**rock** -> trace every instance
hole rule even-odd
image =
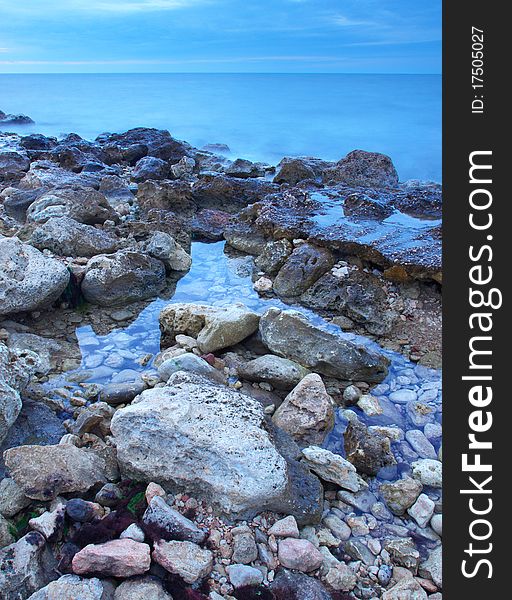
[[[351,557],[355,560],[361,560],[365,565],[370,566],[374,565],[375,561],[375,557],[368,548],[368,547],[358,540],[352,539],[347,541],[344,547],[345,552]]]
[[[286,517],[275,522],[272,526],[268,531],[268,534],[276,537],[299,538],[299,532],[296,519],[291,515]]]
[[[133,171],[131,177],[134,182],[142,182],[148,180],[161,180],[166,178],[169,173],[169,166],[167,162],[158,158],[150,156],[147,156],[142,158],[137,162]]]
[[[414,575],[417,573],[420,556],[419,552],[416,547],[414,541],[410,538],[399,538],[395,539],[391,539],[385,543],[385,549],[389,554],[393,564],[406,568]]]
[[[383,593],[382,600],[427,600],[428,596],[421,586],[414,578],[410,577],[411,578],[405,578],[401,580],[391,588]]]
[[[53,570],[56,564],[52,554],[48,548],[45,538],[38,532],[30,532],[15,543],[0,550],[0,588],[3,598],[16,600],[20,598],[27,598],[33,593],[45,586],[56,576]]]
[[[415,401],[417,398],[416,392],[412,390],[406,389],[401,389],[391,393],[389,396],[390,401],[394,403],[402,404],[406,404],[409,402]]]
[[[187,352],[176,357],[165,360],[158,366],[158,372],[161,380],[166,382],[175,373],[179,371],[185,371],[195,373],[210,378],[219,380],[222,376],[220,372],[209,364],[206,360],[190,352]]]
[[[80,409],[75,421],[71,425],[69,429],[70,433],[80,436],[81,435],[92,432],[104,437],[110,433],[109,428],[111,419],[114,411],[111,406],[104,402],[95,402]]]
[[[318,579],[306,575],[302,573],[291,572],[284,569],[280,569],[272,584],[271,582],[270,588],[277,598],[288,598],[291,600],[332,600],[332,597]]]
[[[392,483],[382,484],[379,489],[387,505],[392,512],[397,515],[402,515],[416,502],[422,491],[422,485],[414,479],[407,477]]]
[[[0,515],[10,518],[17,514],[31,504],[31,499],[27,498],[20,487],[16,483],[12,478],[5,478],[0,481]]]
[[[102,544],[91,544],[86,546],[73,557],[72,563],[73,573],[80,575],[90,575],[95,574],[107,577],[111,576],[124,578],[142,574],[149,570],[151,562],[150,548],[147,544],[141,543],[126,538],[109,541]]]
[[[383,409],[380,403],[379,399],[369,394],[365,394],[358,400],[357,405],[367,416],[372,417],[378,416],[383,414]]]
[[[380,382],[385,378],[389,362],[386,357],[349,339],[345,334],[325,330],[314,325],[299,312],[290,310],[282,311],[276,308],[270,308],[260,319],[260,331],[262,340],[272,353],[297,362],[323,375],[340,379],[373,382]]]
[[[172,175],[176,178],[185,178],[188,176],[192,175],[196,166],[196,162],[194,159],[187,156],[185,156],[179,161],[171,166],[171,171]]]
[[[202,240],[206,240],[219,241],[223,240],[223,233],[231,217],[230,214],[222,211],[209,209],[202,209],[196,213],[191,223],[191,228],[195,239]]]
[[[64,504],[59,503],[55,509],[50,511],[46,511],[38,517],[32,518],[29,521],[29,526],[34,530],[42,534],[48,542],[52,543],[58,541],[61,536],[64,523],[66,508]]]
[[[440,536],[442,536],[442,514],[436,514],[432,516],[430,524],[433,530]]]
[[[0,110],[0,126],[11,125],[19,125],[32,124],[35,122],[31,118],[26,115],[22,114],[7,114]]]
[[[368,486],[357,473],[356,468],[348,461],[339,454],[335,454],[326,449],[315,446],[310,446],[302,450],[304,461],[310,469],[316,473],[321,479],[331,482],[345,489],[356,492]]]
[[[226,307],[217,307],[195,304],[178,304],[167,305],[160,314],[160,325],[164,334],[168,334],[173,338],[178,334],[185,334],[197,338],[198,348],[205,353],[211,353],[234,345],[243,340],[258,329],[259,315],[249,310],[242,304],[236,304]]]
[[[271,275],[276,274],[283,266],[293,251],[293,244],[288,240],[283,239],[269,242],[264,246],[263,252],[255,258],[254,265],[260,270]]]
[[[442,464],[440,461],[429,459],[422,459],[412,463],[413,477],[421,482],[425,486],[429,487],[442,488]]]
[[[99,255],[89,260],[81,288],[85,299],[89,302],[103,306],[111,306],[143,300],[155,296],[164,288],[166,283],[164,264],[160,261],[137,252],[124,250],[108,255]]]
[[[0,181],[9,181],[21,179],[30,168],[30,161],[26,154],[21,152],[0,150]],[[2,122],[0,119],[0,126]]]
[[[405,438],[409,443],[415,452],[422,458],[437,459],[437,454],[434,447],[421,430],[412,429],[405,432]]]
[[[295,248],[289,257],[279,271],[274,281],[273,290],[279,295],[285,297],[292,297],[301,295],[334,265],[335,260],[330,251],[325,248],[316,247],[308,243],[304,243]]]
[[[225,169],[225,172],[228,176],[238,178],[244,179],[258,177],[263,177],[265,174],[265,169],[261,163],[252,163],[251,161],[238,158]]]
[[[10,428],[15,422],[21,411],[22,407],[21,392],[23,392],[29,383],[32,377],[37,372],[40,363],[37,355],[30,351],[15,350],[7,348],[3,342],[0,342],[0,443],[4,440]]]
[[[68,284],[70,275],[65,265],[54,259],[46,257],[37,249],[27,244],[22,243],[17,237],[11,238],[0,238],[0,316],[13,313],[34,311],[50,305],[59,298]]]
[[[393,212],[393,206],[378,198],[374,198],[364,193],[352,193],[345,198],[343,207],[344,209],[344,213],[357,218],[362,218],[382,220],[390,216]]]
[[[286,568],[294,569],[303,572],[310,572],[319,568],[323,562],[324,558],[322,553],[308,540],[302,539],[287,538],[279,542],[278,549],[278,557],[281,564]]]
[[[254,382],[263,382],[271,384],[274,388],[284,390],[291,390],[310,372],[294,361],[268,354],[242,364],[238,369],[238,373],[240,377],[246,380]]]
[[[96,454],[90,451],[67,444],[65,445],[43,446],[26,445],[9,449],[4,452],[4,459],[11,477],[29,498],[46,501],[54,498],[62,493],[85,492],[98,483],[105,483],[105,461]]]
[[[162,583],[158,578],[150,576],[141,577],[125,580],[116,588],[113,600],[172,600],[171,595],[166,592],[162,587]]]
[[[230,583],[232,584],[234,588],[240,588],[248,586],[255,586],[260,585],[263,581],[263,574],[260,569],[241,564],[231,564],[226,567],[226,571],[228,575]]]
[[[260,512],[267,507],[275,507],[301,518],[315,518],[318,511],[318,481],[295,467],[293,461],[288,463],[278,451],[263,426],[264,414],[262,405],[256,400],[191,373],[179,372],[171,376],[166,387],[149,390],[142,393],[138,402],[116,412],[111,424],[111,429],[117,445],[118,458],[123,475],[141,481],[155,481],[170,489],[181,488],[200,497],[206,497],[227,513],[240,514]],[[295,498],[300,492],[302,499]]]
[[[305,445],[312,444],[321,444],[334,426],[334,403],[332,399],[327,393],[321,377],[314,372],[305,376],[287,396],[272,417],[274,424],[286,431],[298,442]]]
[[[169,506],[161,496],[154,496],[151,500],[143,516],[143,522],[146,527],[156,539],[184,541],[200,544],[206,539],[206,533],[200,529],[191,521]]]
[[[362,393],[360,389],[354,385],[348,385],[343,392],[343,400],[346,406],[350,406],[356,404],[361,397]]]
[[[32,190],[20,189],[12,187],[7,187],[0,192],[0,200],[3,200],[3,206],[5,214],[20,222],[24,222],[26,217],[27,210],[34,201],[43,195],[44,191],[40,189]]]
[[[304,180],[316,180],[317,174],[310,164],[308,164],[308,159],[302,158],[284,158],[278,165],[276,174],[273,180],[274,183],[281,184],[286,183],[293,186]]]
[[[70,519],[76,522],[84,523],[92,521],[95,518],[103,516],[103,509],[99,504],[81,499],[82,498],[74,498],[67,501],[65,509],[67,514]]]
[[[80,223],[68,217],[52,217],[32,233],[31,244],[40,249],[47,249],[60,256],[78,256],[91,257],[99,254],[115,252],[119,245],[118,239],[112,235],[95,227]]]
[[[232,561],[236,563],[245,564],[249,564],[258,558],[258,551],[254,536],[252,532],[250,530],[246,531],[243,531],[233,536],[233,550]]]
[[[101,390],[99,397],[100,401],[115,406],[121,404],[126,404],[131,402],[136,397],[143,392],[146,387],[142,381],[133,381],[135,382],[121,383],[113,383],[105,385]]]
[[[331,588],[337,591],[351,591],[356,586],[357,580],[356,574],[354,572],[349,566],[343,563],[337,562],[338,563],[329,568],[327,572],[323,577],[323,581]]]
[[[425,528],[429,522],[433,514],[435,507],[435,503],[425,494],[420,494],[420,495],[414,504],[407,511],[409,514],[417,523],[421,528]]]
[[[326,178],[332,181],[344,183],[351,186],[374,187],[390,187],[395,188],[398,184],[398,175],[394,166],[390,158],[384,154],[354,150],[336,164],[332,170],[326,173]]]
[[[12,534],[10,525],[8,521],[0,514],[0,549],[11,544],[15,542],[15,539]]]
[[[27,220],[36,223],[44,223],[53,217],[68,217],[80,223],[91,225],[102,224],[107,220],[118,221],[118,217],[103,194],[91,187],[74,186],[53,189],[45,193],[33,202],[27,210]]]
[[[156,541],[152,555],[153,559],[171,573],[178,575],[187,583],[191,584],[201,580],[208,576],[213,567],[213,554],[208,550],[204,550],[194,543],[186,541]]]
[[[350,421],[344,435],[344,444],[346,459],[353,464],[359,472],[374,476],[377,475],[381,468],[397,464],[392,451],[389,438],[376,433],[370,433],[365,425],[357,420]]]
[[[443,585],[442,578],[442,546],[439,546],[433,550],[426,561],[422,562],[419,568],[419,574],[422,576],[432,580],[438,588],[442,589]]]
[[[109,600],[112,585],[97,578],[88,579],[73,575],[62,575],[59,579],[50,583],[30,596],[27,600]]]
[[[174,239],[170,234],[158,231],[153,233],[148,241],[144,244],[144,250],[151,256],[163,262],[168,272],[173,271],[185,271],[189,270],[192,264],[192,260],[190,256]]]

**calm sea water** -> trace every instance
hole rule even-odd
[[[122,131],[139,125],[168,129],[175,137],[186,140],[199,147],[208,143],[227,143],[235,156],[276,163],[284,156],[310,155],[336,161],[355,148],[386,153],[392,157],[402,180],[413,178],[441,181],[441,77],[436,75],[254,74],[47,74],[41,75],[0,75],[0,108],[6,112],[23,112],[36,120],[36,125],[8,129],[58,135],[75,132],[86,138],[93,138],[103,131]]]

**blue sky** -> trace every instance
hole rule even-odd
[[[346,72],[383,73],[441,73],[441,0],[57,0],[0,0],[0,73],[33,72]]]

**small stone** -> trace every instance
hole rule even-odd
[[[364,536],[369,534],[369,528],[365,518],[361,516],[349,516],[345,519],[347,524],[350,528],[352,532],[352,535],[356,536]]]
[[[64,504],[59,503],[55,509],[51,511],[46,511],[38,517],[33,518],[29,520],[29,526],[34,530],[40,533],[50,542],[56,542],[61,536],[64,523],[65,508],[66,508]]]
[[[203,579],[208,576],[213,567],[213,554],[208,550],[203,549],[195,543],[184,541],[167,541],[160,540],[155,543],[152,555],[154,560],[168,571],[179,576],[186,582],[191,584]]]
[[[128,538],[141,543],[145,541],[145,535],[142,529],[141,529],[137,524],[133,523],[127,527],[120,535],[120,539]]]
[[[62,576],[55,581],[53,581],[30,596],[27,600],[104,600],[112,595],[113,587],[109,582],[102,581],[97,578],[86,579],[75,575],[68,574]]]
[[[372,417],[377,416],[383,414],[384,411],[378,399],[371,395],[367,394],[362,396],[357,402],[357,405],[367,416]]]
[[[417,398],[417,394],[412,390],[406,389],[403,389],[392,392],[389,396],[389,398],[393,403],[402,404],[406,404],[409,402],[415,401]]]
[[[73,572],[79,575],[96,574],[104,576],[111,576],[124,578],[142,574],[151,568],[150,546],[128,539],[110,541],[103,544],[96,545],[92,544],[85,547],[76,554],[72,561]]]
[[[0,548],[8,546],[14,542],[15,540],[11,532],[11,528],[9,522],[0,514]]]
[[[360,389],[354,385],[350,385],[343,391],[343,399],[346,406],[350,406],[356,404],[361,397],[362,393]]]
[[[236,588],[260,585],[263,581],[263,574],[259,569],[245,565],[239,564],[233,564],[226,567],[226,569],[231,584]]]
[[[324,559],[323,555],[312,543],[307,540],[301,539],[287,538],[279,542],[278,549],[278,557],[280,562],[284,567],[301,571],[306,573],[318,569],[321,565]]]
[[[77,522],[83,523],[92,521],[94,518],[103,516],[103,508],[97,503],[86,501],[80,498],[75,498],[68,501],[66,505],[66,512],[70,519]]]
[[[290,515],[282,519],[275,522],[268,532],[270,536],[271,535],[278,537],[299,538],[299,532],[297,523],[296,518]]]
[[[335,590],[347,592],[352,590],[356,586],[357,578],[352,569],[347,565],[343,563],[337,562],[337,564],[330,567],[323,580],[329,587]]]
[[[107,483],[98,491],[95,497],[95,501],[103,506],[112,507],[116,506],[123,497],[123,493],[117,485],[113,483]]]
[[[428,596],[419,583],[414,578],[410,577],[411,578],[404,578],[382,595],[382,600],[427,600]]]
[[[433,550],[427,560],[420,565],[419,574],[422,576],[432,580],[438,588],[442,589],[442,546],[439,546]]]
[[[9,518],[14,516],[33,502],[23,492],[23,491],[13,479],[9,478],[5,478],[0,481],[0,514]]]
[[[248,564],[256,560],[258,556],[258,552],[254,536],[250,530],[233,536],[233,552],[232,559],[235,563]]]
[[[385,547],[390,556],[393,563],[406,568],[411,571],[414,576],[417,572],[420,558],[420,555],[412,539],[408,538],[398,538],[386,542]]]
[[[152,500],[156,495],[164,499],[168,496],[165,491],[158,483],[150,482],[147,487],[145,492],[145,496],[146,502],[149,506]]]
[[[438,488],[442,488],[442,463],[439,461],[431,459],[422,459],[412,463],[413,476],[425,486]]]
[[[355,466],[338,454],[335,454],[326,449],[315,446],[310,446],[302,450],[304,461],[308,467],[323,479],[336,484],[345,489],[356,492],[368,486],[357,473]]]
[[[420,528],[425,528],[432,516],[435,508],[435,503],[425,494],[420,494],[420,495],[414,504],[407,511],[411,517],[415,520]]]
[[[159,496],[154,496],[144,514],[142,520],[145,525],[150,526],[158,531],[161,538],[168,541],[175,540],[202,543],[206,537],[206,533],[197,527],[194,523],[172,508]]]
[[[361,542],[357,540],[349,540],[345,545],[344,549],[346,553],[350,556],[355,560],[359,560],[363,562],[366,566],[373,566],[375,563],[375,558],[369,549]]]
[[[114,595],[114,600],[172,600],[171,595],[166,592],[163,588],[161,580],[155,577],[149,576],[144,576],[139,578],[129,579],[122,582],[116,589]],[[106,597],[100,600],[108,600]],[[62,600],[68,600],[63,598]]]
[[[350,527],[342,520],[334,514],[328,514],[323,520],[324,525],[338,538],[343,541],[348,540],[352,534]]]
[[[431,519],[430,525],[435,532],[436,533],[440,536],[442,536],[442,514],[435,514]]]
[[[411,446],[415,451],[421,458],[425,458],[436,459],[437,457],[436,451],[434,447],[421,430],[414,429],[406,432],[405,437]]]
[[[414,479],[407,477],[393,483],[382,484],[379,489],[387,505],[393,513],[400,516],[415,503],[422,490],[422,485]]]

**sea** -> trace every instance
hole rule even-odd
[[[351,150],[358,149],[385,153],[393,159],[401,180],[416,179],[442,182],[441,127],[441,75],[298,74],[0,74],[0,109],[7,113],[25,113],[34,119],[35,125],[8,126],[9,131],[28,133],[36,132],[59,137],[72,131],[89,140],[104,132],[120,132],[135,127],[154,127],[169,130],[174,137],[185,140],[198,147],[213,143],[228,144],[232,156],[275,164],[285,156],[314,156],[329,160],[338,160]]]

